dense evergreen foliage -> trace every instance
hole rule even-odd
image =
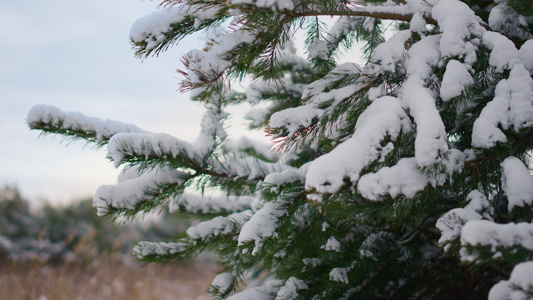
[[[165,134],[151,133],[129,124],[101,120],[43,105],[34,107],[27,118],[30,128],[108,146],[108,157],[125,169],[116,185],[99,187],[93,202],[99,214],[131,218],[167,205],[172,213],[196,217],[199,221],[169,243],[141,242],[133,251],[140,260],[148,262],[186,260],[205,250],[216,252],[225,270],[213,280],[210,292],[219,299],[498,299],[526,299],[533,298],[533,179],[529,165],[533,139],[533,14],[530,1],[389,0],[336,1],[332,0],[165,0],[160,11],[138,20],[131,29],[131,40],[139,57],[157,55],[195,32],[206,31],[214,34],[204,49],[189,51],[182,59],[182,90],[191,92],[193,100],[205,102],[206,112],[198,139],[190,143]],[[225,132],[226,107],[246,102],[255,106],[247,115],[252,129],[264,130],[272,139],[270,149],[246,138],[232,139]],[[361,46],[364,52],[364,65],[338,62],[346,49]],[[296,32],[304,32],[306,58],[300,56],[292,39]],[[253,80],[244,93],[233,91],[230,83],[248,78]],[[244,289],[248,278],[264,273],[265,278],[259,286]]]

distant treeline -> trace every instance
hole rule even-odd
[[[115,222],[110,218],[98,217],[95,210],[92,206],[92,198],[74,202],[67,206],[57,206],[49,204],[44,204],[36,209],[31,209],[28,201],[22,197],[18,189],[11,186],[0,187],[0,259],[21,262],[38,260],[50,262],[75,261],[82,261],[110,253],[128,259],[133,245],[140,240],[166,240],[176,236],[187,227],[187,220],[176,218],[165,212],[149,221],[121,224]]]

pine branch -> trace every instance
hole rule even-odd
[[[27,122],[31,130],[41,130],[42,134],[59,134],[75,140],[83,140],[97,144],[97,146],[102,146],[108,143],[111,137],[119,133],[133,132],[136,133],[148,133],[132,124],[109,120],[104,120],[93,117],[89,117],[77,112],[66,112],[52,106],[46,105],[35,105],[28,114]]]
[[[373,11],[356,8],[357,9],[353,9],[334,11],[328,11],[324,12],[314,11],[308,11],[301,13],[295,13],[295,17],[304,17],[327,16],[342,16],[363,17],[367,17],[384,20],[388,20],[408,22],[412,19],[412,14],[408,13],[401,13]],[[431,18],[425,18],[425,21],[429,24],[438,25],[437,21]]]
[[[293,11],[284,11],[282,12],[294,18],[325,16],[342,16],[363,17],[367,17],[386,20],[400,21],[407,22],[411,21],[413,14],[406,6],[373,6],[353,5],[347,4],[345,5],[338,6],[334,9],[328,10],[315,10],[307,8],[304,8],[300,10],[296,9]],[[238,9],[245,13],[261,11],[267,11],[270,9],[249,5],[229,5],[230,8]],[[437,21],[431,18],[424,18],[427,24],[438,25]]]
[[[151,170],[139,175],[139,177],[122,181],[115,185],[104,185],[99,187],[94,196],[93,206],[97,208],[98,215],[112,215],[125,217],[131,219],[141,212],[148,212],[159,206],[166,204],[170,196],[183,192],[185,182],[191,178],[190,174],[185,173],[170,169],[162,169],[158,170]]]

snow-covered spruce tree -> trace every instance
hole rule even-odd
[[[530,0],[501,1],[447,0],[370,0],[352,1],[316,0],[166,0],[161,10],[136,21],[130,35],[138,56],[156,55],[196,31],[218,32],[202,50],[193,50],[184,55],[181,87],[207,108],[199,137],[192,144],[165,134],[152,133],[128,124],[91,118],[46,106],[33,107],[27,121],[33,129],[108,146],[108,157],[125,170],[116,185],[99,187],[93,200],[99,214],[131,217],[166,205],[174,213],[191,215],[202,220],[175,240],[162,243],[142,242],[133,250],[138,259],[148,262],[185,260],[205,250],[216,252],[225,268],[214,280],[209,290],[216,298],[233,299],[506,299],[529,299],[533,298],[533,180],[528,165],[529,152],[533,147],[533,17]],[[245,101],[258,106],[248,113],[251,128],[263,129],[271,136],[276,155],[249,139],[229,139],[224,129],[225,107]],[[363,66],[353,63],[336,63],[344,49],[354,45],[361,41],[367,60]],[[305,33],[306,58],[299,57],[291,40],[297,30]],[[254,79],[245,93],[234,92],[229,83],[247,78]],[[266,277],[258,286],[244,289],[249,277],[262,272]],[[392,37],[385,39],[384,32],[392,32]]]

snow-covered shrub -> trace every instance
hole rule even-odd
[[[528,160],[533,144],[533,21],[530,9],[514,10],[528,1],[390,0],[337,1],[333,0],[287,0],[257,1],[237,0],[189,1],[165,0],[165,8],[134,23],[130,37],[138,56],[156,55],[186,36],[198,31],[219,32],[201,49],[184,54],[181,87],[207,108],[198,139],[190,143],[165,134],[149,132],[130,124],[92,118],[44,105],[34,106],[27,118],[31,128],[107,145],[109,159],[131,173],[117,184],[98,188],[94,201],[98,214],[131,217],[167,205],[176,214],[194,215],[201,220],[176,239],[162,243],[140,242],[133,253],[144,262],[186,260],[205,250],[217,252],[225,269],[214,280],[210,291],[220,299],[412,299],[481,299],[508,299],[510,294],[531,297],[532,276],[521,276],[531,271],[533,243],[533,183]],[[229,137],[224,129],[228,106],[244,102],[258,106],[247,114],[253,128],[263,128],[273,139],[270,148],[249,140]],[[354,56],[349,63],[337,63],[345,48],[353,47],[360,40],[367,62],[359,66]],[[295,31],[305,32],[307,58],[300,56],[291,41]],[[228,83],[246,77],[254,79],[245,93],[233,91]],[[267,276],[258,286],[242,290],[248,276],[263,271]],[[322,21],[330,15],[334,23],[330,27]]]

